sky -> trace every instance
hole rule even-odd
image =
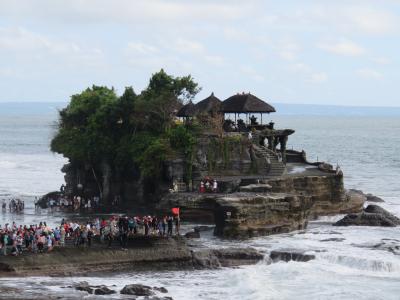
[[[271,103],[296,103],[368,106],[400,106],[399,88],[400,84],[400,0],[350,0],[320,1],[302,0],[263,1],[253,0],[240,1],[140,0],[0,0],[0,102],[53,101],[68,101],[70,96],[93,84],[113,86],[120,95],[126,86],[132,86],[138,93],[145,87],[150,76],[161,69],[174,76],[192,75],[202,88],[195,101],[199,101],[213,92],[222,100],[238,92],[249,92]]]

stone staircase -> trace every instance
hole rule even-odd
[[[286,168],[284,164],[279,160],[278,155],[269,149],[265,147],[256,145],[254,145],[254,148],[256,152],[263,156],[267,158],[270,165],[270,167],[265,166],[265,173],[267,178],[279,177],[280,176],[284,175],[286,172]]]

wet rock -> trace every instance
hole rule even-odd
[[[397,225],[400,225],[400,219],[395,216],[386,210],[381,207],[380,206],[371,204],[372,205],[368,205],[364,210],[365,212],[370,213],[374,213],[379,214],[385,217],[390,220]]]
[[[110,289],[105,286],[100,286],[102,287],[97,288],[94,290],[94,294],[99,295],[107,295],[114,294],[117,292],[115,291]]]
[[[242,192],[248,192],[261,193],[265,193],[271,191],[272,187],[271,185],[267,184],[263,183],[265,184],[259,183],[261,184],[251,184],[243,186],[240,186],[239,191]]]
[[[321,240],[319,241],[323,242],[328,242],[332,241],[337,242],[341,242],[345,240],[345,238],[330,238]]]
[[[393,227],[397,226],[393,222],[381,215],[377,214],[372,214],[363,212],[359,214],[350,214],[345,216],[344,218],[333,224],[333,226],[376,226],[389,227]]]
[[[373,250],[382,250],[387,251],[395,255],[400,255],[400,241],[395,239],[382,239],[381,242],[377,243],[370,243],[356,244],[352,244],[352,246],[361,248],[365,248]]]
[[[369,193],[367,194],[366,195],[367,201],[372,202],[386,202],[381,198],[376,196]]]
[[[86,281],[82,281],[84,282],[81,282],[75,285],[75,289],[79,291],[84,291],[90,294],[93,294],[93,288],[89,286],[89,285]]]
[[[350,214],[345,216],[345,217],[332,225],[337,226],[375,226],[390,227],[394,227],[400,224],[400,219],[395,216],[384,209],[376,205],[369,205],[363,212],[356,214]]]
[[[196,231],[190,231],[192,232],[187,232],[185,235],[186,238],[200,238],[200,233]]]
[[[202,225],[194,227],[194,231],[196,232],[199,232],[210,231],[214,229],[214,226],[211,226]]]
[[[168,293],[168,290],[164,287],[153,287],[153,290],[160,291],[158,292],[164,293]]]
[[[282,261],[288,262],[291,261],[306,262],[315,259],[315,255],[309,254],[305,254],[305,251],[297,250],[285,249],[281,249],[283,250],[277,250],[271,251],[270,256],[270,257],[273,262]]]
[[[197,251],[192,253],[192,256],[193,266],[198,269],[213,269],[221,267],[221,265],[218,259],[214,254],[212,250],[206,249],[208,250],[203,250]]]
[[[223,249],[209,249],[193,252],[193,265],[197,268],[210,268],[229,267],[243,265],[254,264],[263,259],[264,256],[254,248],[227,248]]]
[[[364,201],[375,202],[383,202],[385,201],[381,198],[374,195],[370,193],[365,194],[363,191],[355,189],[350,189],[349,188],[348,193],[356,194],[364,198],[366,200]]]
[[[146,286],[141,284],[128,284],[130,285],[126,285],[120,292],[122,294],[140,296],[151,296],[155,295],[155,294],[150,286]]]

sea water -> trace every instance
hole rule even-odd
[[[209,232],[204,233],[199,242],[207,247],[252,246],[266,254],[275,249],[297,249],[315,255],[317,259],[307,262],[284,262],[272,263],[267,258],[256,265],[217,270],[150,272],[133,272],[96,277],[38,278],[0,278],[0,287],[15,288],[25,287],[23,293],[0,293],[0,299],[7,299],[11,297],[36,298],[55,296],[97,298],[102,296],[91,296],[65,287],[74,282],[87,281],[91,284],[105,284],[116,290],[130,283],[140,283],[152,286],[165,286],[169,291],[168,296],[180,299],[400,299],[400,252],[395,248],[400,246],[400,229],[377,227],[333,227],[332,223],[341,217],[335,216],[310,222],[307,230],[241,241],[229,241],[217,239]],[[386,203],[378,204],[400,217],[400,118],[393,116],[386,117],[372,116],[290,116],[278,115],[272,116],[277,128],[292,128],[297,131],[289,138],[289,148],[306,151],[310,161],[326,161],[334,165],[339,165],[344,172],[346,187],[360,189],[383,198]],[[34,197],[59,188],[64,181],[60,169],[67,160],[61,156],[50,152],[49,143],[55,131],[54,125],[57,118],[55,110],[48,110],[44,113],[28,113],[24,114],[0,113],[0,198],[21,197],[25,199],[27,208],[24,214],[16,215],[5,211],[0,217],[0,223],[13,222],[28,224],[50,219],[55,223],[61,219],[61,215],[47,212],[35,212],[33,206]],[[125,298],[117,294],[103,298]]]

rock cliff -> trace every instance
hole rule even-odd
[[[164,196],[158,206],[160,210],[166,211],[171,207],[180,207],[182,216],[185,220],[215,223],[214,235],[230,238],[242,238],[286,232],[303,229],[307,226],[308,221],[319,216],[343,213],[358,212],[362,210],[364,199],[353,193],[347,193],[343,187],[343,176],[334,174],[328,174],[323,176],[287,176],[266,180],[262,183],[248,185],[238,188],[247,192],[238,192],[226,194],[216,193],[172,193]]]

